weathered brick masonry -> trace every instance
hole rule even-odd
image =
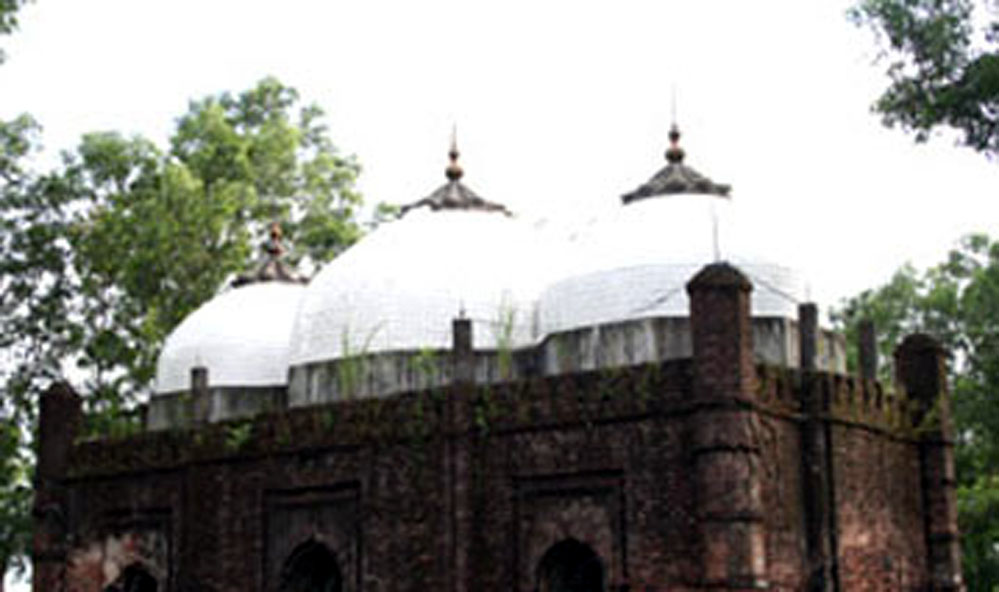
[[[249,420],[142,434],[124,439],[76,442],[80,400],[65,386],[56,386],[43,398],[36,505],[35,591],[97,591],[133,572],[132,589],[235,591],[286,589],[296,559],[322,552],[334,581],[345,591],[546,589],[565,565],[594,555],[598,560],[576,570],[590,579],[564,585],[573,590],[961,590],[953,488],[953,467],[941,350],[925,337],[910,338],[899,350],[897,366],[906,387],[893,393],[872,381],[813,371],[815,309],[802,309],[802,371],[754,365],[748,314],[751,285],[736,269],[716,263],[690,282],[693,355],[689,360],[526,380],[489,387],[472,384],[470,324],[456,320],[453,356],[456,384],[445,389],[269,413]]]

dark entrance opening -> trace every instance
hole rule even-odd
[[[158,592],[158,584],[156,580],[145,568],[138,564],[131,564],[125,568],[114,582],[104,588],[104,592]]]
[[[549,548],[540,561],[537,571],[537,592],[605,592],[605,577],[603,565],[599,557],[591,547],[573,538],[569,538],[559,542]]]
[[[326,545],[314,540],[310,540],[301,544],[294,549],[282,567],[278,592],[342,592],[342,576],[334,554]]]

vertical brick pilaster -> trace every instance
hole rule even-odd
[[[961,567],[957,520],[953,443],[949,396],[947,391],[945,350],[932,338],[923,334],[915,334],[907,337],[895,351],[896,374],[907,396],[916,406],[915,418],[920,436],[920,452],[925,532],[932,591],[961,591],[965,589]]]
[[[798,312],[799,350],[800,355],[799,366],[802,371],[815,371],[817,367],[818,312],[817,306],[813,303],[804,303],[799,305]]]
[[[755,397],[756,382],[750,320],[750,282],[742,273],[727,263],[716,263],[703,268],[687,285],[691,309],[695,412],[691,417],[693,432],[692,450],[695,473],[697,518],[702,556],[702,585],[717,589],[762,589],[767,587],[767,576],[760,454],[758,439],[759,419],[755,410],[746,403]]]
[[[751,284],[741,272],[727,263],[716,263],[705,267],[687,283],[690,306],[696,396],[701,399],[751,396],[755,388],[755,374],[750,317],[750,300]]]
[[[209,387],[209,372],[207,367],[198,366],[191,368],[190,374],[191,408],[190,416],[192,423],[196,425],[207,422],[209,420],[211,408],[211,397]]]
[[[803,420],[801,426],[802,486],[804,518],[804,533],[808,564],[806,588],[809,592],[829,592],[836,589],[834,502],[833,498],[829,427],[827,419],[830,405],[829,394],[816,374],[817,368],[818,317],[816,304],[808,303],[799,306],[799,336],[801,356],[800,365],[802,376],[802,404]]]
[[[469,589],[471,581],[468,565],[471,533],[471,515],[472,493],[471,456],[467,433],[470,422],[470,404],[474,388],[475,366],[472,322],[465,317],[452,320],[452,372],[453,380],[452,393],[448,401],[448,437],[445,444],[446,463],[448,478],[446,487],[449,511],[448,545],[449,551],[449,589],[453,592]]]
[[[868,381],[872,381],[877,379],[878,357],[876,335],[874,324],[870,319],[864,319],[859,324],[858,346],[859,362],[859,367],[861,378]]]
[[[66,383],[56,383],[42,394],[40,401],[38,442],[33,515],[35,524],[32,553],[33,567],[33,591],[62,592],[64,583],[62,579],[66,558],[66,536],[68,532],[67,498],[64,482],[69,465],[71,448],[79,433],[82,422],[82,403],[80,397]]]
[[[448,399],[448,430],[455,433],[465,433],[472,427],[474,412],[473,404],[475,396],[475,365],[474,338],[472,320],[461,317],[452,320],[451,380],[450,395]]]
[[[69,465],[69,455],[74,442],[78,436],[82,421],[82,400],[67,383],[56,383],[43,394],[40,399],[39,430],[37,474],[40,481],[39,486],[46,485],[45,481],[57,481],[64,478]]]
[[[474,380],[474,366],[473,337],[471,320],[466,318],[457,318],[452,321],[452,357],[454,384],[470,385]]]

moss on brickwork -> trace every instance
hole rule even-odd
[[[200,425],[189,429],[139,433],[128,437],[80,442],[73,449],[72,477],[181,466],[187,463],[249,457],[313,448],[425,441],[435,435],[472,430],[482,433],[542,426],[607,422],[644,414],[683,413],[689,402],[683,394],[691,388],[690,362],[686,360],[481,386],[465,391],[455,388],[406,393],[385,398],[354,399],[313,407],[279,410],[248,419]],[[757,371],[756,403],[762,411],[793,416],[801,415],[802,388],[824,388],[830,401],[829,417],[884,431],[901,438],[916,437],[911,408],[902,392],[888,392],[876,382],[818,372],[806,383],[798,370],[759,365]],[[453,420],[447,422],[447,405],[454,406]]]

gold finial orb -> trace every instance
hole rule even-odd
[[[665,153],[666,160],[671,164],[682,163],[685,155],[684,151],[679,145],[679,140],[681,136],[678,126],[674,123],[671,126],[669,133],[670,146]]]
[[[281,226],[278,221],[273,221],[270,226],[269,232],[270,240],[266,241],[264,245],[264,250],[273,257],[280,257],[284,252],[284,247],[282,243],[283,234]]]
[[[457,161],[460,154],[457,148],[454,136],[452,136],[452,142],[448,154],[450,162],[446,170],[446,176],[449,181],[456,182],[463,176],[463,171]]]

